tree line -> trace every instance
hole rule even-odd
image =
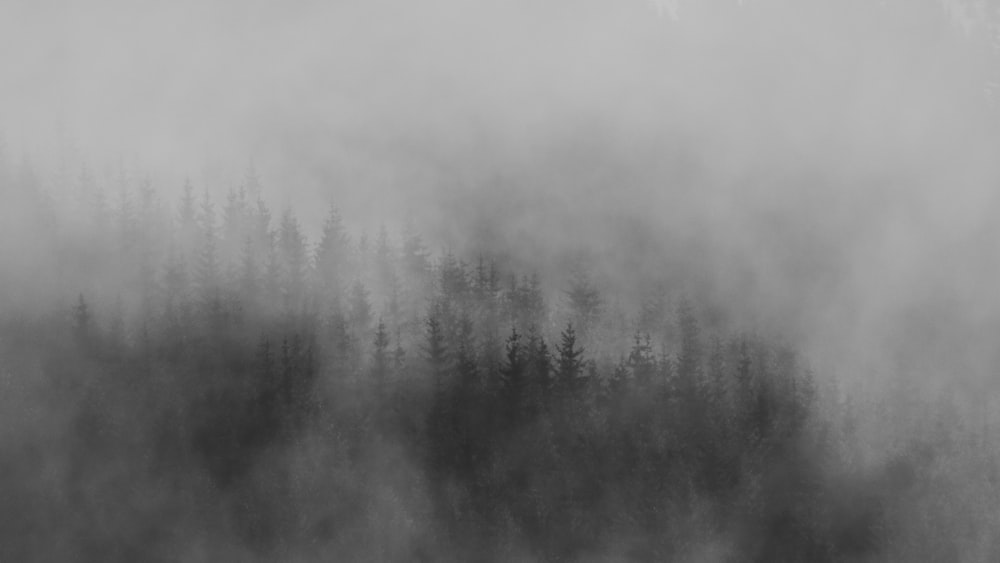
[[[62,258],[86,256],[77,289],[56,315],[9,315],[3,325],[3,367],[34,383],[22,398],[43,405],[49,419],[6,447],[20,459],[3,494],[25,509],[17,525],[5,526],[9,556],[74,554],[85,560],[164,559],[195,536],[219,559],[324,558],[334,549],[353,558],[388,560],[569,560],[611,556],[645,560],[699,558],[715,545],[735,561],[844,561],[872,557],[892,547],[894,507],[919,467],[911,450],[875,471],[862,471],[843,461],[845,427],[821,415],[818,380],[793,347],[759,332],[706,326],[697,303],[680,295],[644,301],[624,324],[585,271],[553,291],[537,274],[514,272],[487,255],[432,254],[415,227],[406,227],[397,243],[383,227],[373,239],[351,236],[336,208],[330,209],[317,244],[311,246],[291,209],[275,218],[261,195],[260,179],[251,169],[220,205],[185,181],[179,202],[166,202],[143,180],[123,178],[112,207],[85,168],[78,180],[86,229],[44,225],[62,239],[50,251]],[[60,469],[58,495],[34,480],[33,472],[52,464]],[[7,193],[29,188],[7,177]]]

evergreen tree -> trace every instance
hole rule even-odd
[[[525,355],[526,363],[526,376],[527,380],[526,387],[527,417],[533,418],[539,415],[550,405],[551,393],[553,387],[552,374],[552,356],[545,339],[539,336],[534,329],[530,331]]]
[[[238,279],[239,292],[244,302],[253,307],[257,302],[259,287],[259,278],[258,267],[256,262],[253,241],[251,237],[247,236],[244,240],[240,261],[240,269]]]
[[[405,272],[407,278],[419,283],[426,278],[430,271],[430,254],[424,244],[420,234],[414,231],[411,222],[407,221],[404,225],[404,238],[402,252],[402,262]]]
[[[375,243],[375,281],[378,295],[381,301],[390,301],[393,296],[393,291],[397,289],[398,281],[396,277],[395,261],[396,263],[395,251],[391,246],[386,228],[381,225]]]
[[[273,431],[277,423],[277,418],[279,383],[275,370],[274,359],[270,341],[266,336],[262,335],[259,339],[255,355],[255,383],[252,396],[256,399],[251,406],[251,415],[255,420],[259,420],[263,435]]]
[[[424,359],[428,377],[432,384],[432,401],[427,417],[427,423],[430,445],[431,468],[434,476],[442,474],[453,462],[456,448],[456,410],[458,406],[451,391],[449,351],[446,344],[444,331],[436,310],[433,306],[425,322]]]
[[[501,370],[501,401],[503,408],[503,420],[508,424],[519,424],[525,420],[525,413],[527,389],[525,353],[521,343],[521,336],[514,327],[505,343],[505,362]]]
[[[694,406],[702,378],[702,350],[700,330],[691,302],[683,298],[678,308],[677,316],[681,342],[677,363],[677,376],[682,400],[687,404]]]
[[[466,295],[468,287],[468,277],[464,264],[458,260],[456,256],[449,250],[441,259],[438,267],[439,275],[439,286],[441,294],[447,302],[460,302]]]
[[[352,381],[358,367],[358,349],[352,334],[349,321],[340,308],[335,308],[328,322],[329,359],[327,363],[333,373],[333,380],[337,385]]]
[[[425,344],[424,355],[436,392],[443,392],[448,383],[446,379],[449,360],[448,351],[444,329],[441,323],[438,310],[432,310],[426,319],[425,334]]]
[[[557,347],[556,373],[557,383],[557,394],[562,398],[568,398],[573,396],[579,388],[578,384],[583,364],[583,349],[578,347],[575,330],[572,323],[568,323],[566,327],[562,332],[560,343]]]
[[[265,244],[265,263],[262,283],[263,297],[263,301],[267,306],[268,310],[273,311],[278,310],[277,304],[282,302],[282,292],[283,270],[280,256],[277,245],[269,233]]]
[[[371,321],[372,309],[369,299],[368,291],[362,282],[359,280],[352,284],[349,307],[349,319],[352,329],[355,334],[363,334],[367,332]]]
[[[633,339],[633,345],[630,351],[627,359],[627,363],[632,373],[632,379],[640,392],[646,391],[651,389],[656,368],[656,361],[653,355],[649,333],[643,336],[636,332]]]
[[[395,341],[395,346],[392,357],[392,366],[396,374],[401,374],[404,368],[406,352],[402,344],[402,339],[401,332],[397,327]]]
[[[350,241],[342,222],[339,212],[336,207],[331,206],[324,224],[320,241],[316,249],[314,260],[316,283],[321,295],[327,300],[338,300],[343,287],[346,273],[351,266],[349,262],[350,252]]]
[[[236,256],[242,249],[246,239],[250,235],[248,225],[249,210],[244,187],[238,189],[230,188],[227,193],[226,202],[223,212],[222,229],[223,255],[230,258]]]
[[[726,375],[726,362],[724,345],[720,337],[716,336],[712,340],[708,359],[707,374],[705,381],[704,401],[720,416],[728,416],[727,412],[728,407],[729,387]]]
[[[198,222],[200,241],[200,246],[195,279],[204,313],[216,329],[222,320],[223,306],[220,280],[214,207],[207,190],[203,194],[198,217]]]
[[[119,247],[122,254],[126,259],[130,257],[135,245],[136,239],[137,220],[135,206],[129,186],[128,178],[123,165],[120,165],[118,179],[118,205],[116,211],[116,221],[119,240]]]
[[[305,282],[307,262],[305,240],[300,230],[298,222],[290,210],[286,210],[282,217],[281,223],[278,235],[278,241],[284,277],[282,284],[282,290],[284,297],[284,304],[287,310],[296,310],[301,304],[305,296]]]
[[[189,287],[189,282],[186,265],[183,256],[172,241],[168,248],[162,283],[164,295],[164,312],[169,318],[180,314],[182,308],[188,297]]]
[[[197,212],[193,186],[191,182],[190,178],[185,178],[181,200],[178,209],[178,214],[181,230],[193,230],[196,224]]]
[[[592,284],[588,275],[583,270],[578,269],[573,274],[567,294],[573,323],[580,329],[585,337],[589,334],[601,315],[604,304],[599,292]]]
[[[379,317],[373,343],[372,368],[372,372],[376,387],[380,396],[383,391],[387,382],[390,363],[390,359],[388,349],[390,344],[387,329],[381,317]]]
[[[479,367],[477,363],[473,321],[468,314],[463,314],[459,321],[458,337],[456,341],[455,362],[460,386],[464,391],[466,398],[471,397],[472,393],[477,390],[478,383],[478,371]]]
[[[254,211],[252,213],[252,228],[255,245],[259,251],[269,251],[274,241],[274,237],[271,228],[271,213],[264,200],[258,196],[256,200]]]

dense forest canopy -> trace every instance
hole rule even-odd
[[[0,7],[0,496],[0,559],[108,561],[589,561],[980,561],[997,559],[1000,467],[995,435],[998,308],[996,79],[1000,14],[989,2],[888,1],[464,2],[182,2],[143,7],[107,0],[90,4],[9,2]]]

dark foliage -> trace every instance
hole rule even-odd
[[[924,469],[906,448],[886,466],[860,470],[841,460],[836,426],[817,415],[817,384],[793,349],[751,334],[704,333],[696,304],[683,298],[659,350],[649,334],[668,313],[644,306],[631,342],[612,356],[587,357],[576,328],[593,329],[601,322],[602,297],[582,273],[569,289],[570,311],[561,318],[549,311],[541,278],[510,273],[504,290],[497,263],[480,256],[474,269],[450,252],[434,264],[419,236],[410,230],[398,252],[383,229],[369,261],[364,246],[352,246],[336,211],[331,211],[313,260],[291,210],[273,231],[265,203],[247,204],[244,189],[231,195],[220,230],[209,197],[197,205],[189,182],[180,201],[177,224],[126,221],[124,206],[119,236],[144,240],[158,260],[154,292],[130,292],[142,278],[116,280],[119,294],[142,296],[138,302],[79,291],[67,315],[5,318],[0,338],[0,368],[12,384],[2,400],[17,416],[4,447],[0,494],[8,515],[0,524],[0,558],[7,560],[150,561],[206,557],[215,560],[480,560],[699,560],[710,547],[731,561],[845,561],[878,558],[898,536],[889,521]],[[94,239],[75,243],[96,246],[95,260],[120,269],[142,256]]]

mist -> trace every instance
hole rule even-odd
[[[669,310],[693,300],[706,338],[740,335],[795,348],[820,390],[813,416],[838,428],[849,418],[861,428],[853,438],[864,468],[892,466],[893,444],[929,441],[930,418],[986,439],[994,423],[1000,313],[996,215],[998,211],[997,9],[988,3],[921,1],[639,1],[463,2],[456,0],[139,3],[102,0],[85,4],[66,1],[6,2],[0,9],[0,178],[6,179],[0,218],[0,311],[18,319],[66,317],[85,298],[105,321],[122,308],[126,333],[139,334],[146,299],[127,260],[104,262],[81,250],[110,242],[94,227],[83,177],[90,175],[113,213],[130,190],[154,190],[156,216],[175,223],[186,179],[221,212],[227,196],[255,181],[275,223],[293,211],[312,258],[334,207],[353,242],[375,244],[383,228],[402,254],[412,232],[421,233],[436,276],[451,253],[473,268],[482,257],[496,262],[504,276],[539,275],[546,314],[519,327],[555,342],[566,320],[580,321],[571,293],[582,273],[603,298],[603,318],[580,336],[598,371],[609,371],[646,329],[641,317],[648,304],[662,298]],[[405,547],[441,532],[401,523],[438,502],[440,494],[422,484],[424,461],[407,449],[411,435],[388,432],[357,467],[379,467],[365,491],[406,489],[414,496],[385,504],[411,513],[369,517],[394,523],[394,545]],[[415,283],[390,331],[412,361],[424,361],[422,317],[434,318],[430,282]],[[371,290],[372,310],[389,318],[389,292],[372,259],[352,258],[352,276],[319,311],[350,300],[346,285],[360,279]],[[666,553],[688,560],[759,560],[766,555],[732,555],[742,536],[728,527],[715,547]],[[554,556],[514,533],[505,555],[485,549],[495,560],[545,560]],[[677,364],[684,355],[674,320],[652,331],[663,356]],[[162,261],[196,236],[158,225],[165,237],[151,254]],[[271,305],[258,304],[255,336],[273,337],[295,325],[268,325]],[[254,467],[332,454],[298,446]],[[413,552],[376,552],[353,545],[357,558],[407,560]],[[916,536],[916,523],[887,517],[902,538]],[[611,559],[625,540],[616,532],[597,558]],[[230,240],[220,251],[237,268],[240,245]],[[949,554],[960,560],[978,560],[966,544]],[[856,556],[903,559],[903,549]],[[947,416],[927,415],[925,405],[947,404]],[[461,558],[461,553],[433,544],[438,558]],[[373,326],[357,327],[356,341],[369,343]],[[384,466],[389,457],[407,468],[393,473]],[[312,421],[302,435],[323,441]],[[358,345],[362,359],[371,355],[371,344]],[[319,372],[340,364],[324,357]],[[887,512],[905,514],[903,500]]]

